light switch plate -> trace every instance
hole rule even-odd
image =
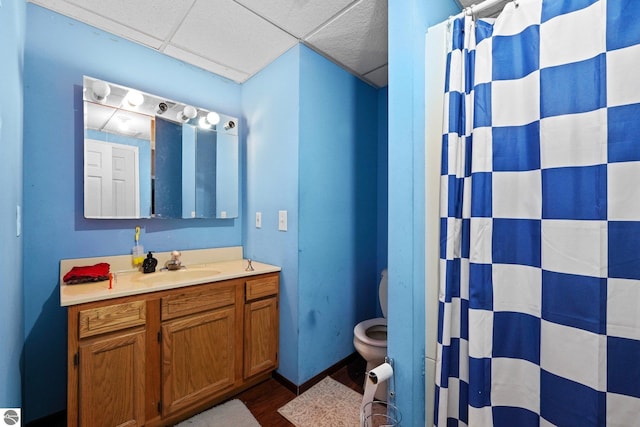
[[[287,211],[285,210],[280,210],[278,213],[278,230],[281,231],[287,231]]]
[[[261,228],[262,224],[262,216],[261,212],[256,212],[255,215],[255,227],[257,228]]]
[[[21,233],[22,223],[21,210],[21,206],[17,204],[16,209],[16,237],[20,237]]]

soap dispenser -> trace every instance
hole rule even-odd
[[[155,272],[158,261],[154,258],[151,251],[149,251],[146,258],[143,262],[142,265],[143,273],[148,274],[146,273],[151,273]]]
[[[144,250],[143,246],[139,242],[140,230],[141,230],[140,226],[136,226],[135,231],[135,244],[132,250],[132,264],[137,267],[138,267],[143,263],[144,259]]]

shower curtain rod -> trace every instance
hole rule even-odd
[[[504,0],[486,0],[478,4],[474,4],[470,6],[463,9],[463,11],[453,17],[452,19],[457,19],[466,16],[472,16],[476,15],[485,10],[493,6],[502,2],[509,3]],[[514,0],[512,1],[518,1]]]

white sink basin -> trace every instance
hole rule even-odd
[[[174,271],[162,270],[154,273],[146,274],[136,277],[134,281],[147,283],[151,282],[156,284],[193,281],[202,280],[213,277],[221,273],[219,271],[214,269],[201,267],[193,268],[187,268],[189,267]]]

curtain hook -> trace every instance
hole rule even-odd
[[[470,16],[471,18],[474,22],[477,21],[477,20],[479,16],[479,12],[476,11],[474,7],[476,5],[474,4],[465,9],[466,15]]]
[[[449,30],[452,27],[453,23],[455,20],[456,19],[453,15],[448,18],[447,27]]]

